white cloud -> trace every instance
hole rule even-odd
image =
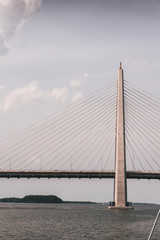
[[[75,102],[79,100],[83,97],[83,95],[82,91],[78,91],[80,92],[75,93],[73,97],[72,98],[72,102]]]
[[[89,76],[88,72],[87,74],[86,72],[84,75],[83,73],[83,78],[84,80],[88,78]]]
[[[69,92],[67,88],[68,87],[63,87],[61,88],[54,88],[51,94],[52,96],[56,98],[56,100],[60,100],[63,104],[69,95]]]
[[[72,80],[70,83],[71,87],[74,88],[82,86],[81,85],[81,79],[76,79],[78,80]]]
[[[16,32],[23,24],[27,19],[36,13],[40,9],[42,2],[42,0],[0,0],[0,55],[2,55],[8,52],[9,48],[9,46],[8,42],[9,42]]]
[[[0,33],[0,55],[2,55],[6,54],[9,50],[10,49],[8,44],[4,37],[3,36],[1,32]]]
[[[4,88],[4,86],[0,85],[0,90],[1,92]]]
[[[17,109],[22,105],[30,101],[34,98],[35,99],[39,97],[40,97],[41,93],[38,88],[37,84],[34,81],[27,86],[22,88],[17,88],[13,90],[5,97],[4,102],[0,105],[0,109],[7,112],[8,111]]]
[[[28,105],[34,103],[41,104],[46,103],[57,104],[65,104],[71,102],[75,102],[82,98],[83,94],[82,90],[76,91],[75,91],[69,87],[65,86],[58,88],[54,88],[50,90],[45,90],[41,89],[37,82],[33,81],[27,85],[23,87],[19,87],[12,90],[8,93],[5,93],[4,88],[1,84],[0,87],[0,91],[4,90],[3,91],[3,95],[1,99],[0,107],[0,111],[3,112],[16,111],[20,110],[23,106]],[[87,78],[89,74],[85,74],[80,78],[80,82]]]
[[[83,82],[83,81],[87,79],[89,75],[90,74],[86,73],[85,74],[84,73],[82,77],[75,80],[73,80],[70,82],[70,86],[73,88],[76,88],[81,87],[81,86]]]
[[[24,87],[20,88],[16,88],[6,95],[3,101],[0,105],[0,111],[4,111],[5,112],[18,110],[24,105],[29,104],[33,102],[38,100],[45,101],[57,101],[61,103],[64,103],[69,96],[70,94],[67,88],[68,87],[56,88],[55,88],[51,91],[44,91],[40,89],[37,83],[38,82],[31,82],[30,84]]]

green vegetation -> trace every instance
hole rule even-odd
[[[6,198],[0,199],[0,202],[7,202],[22,203],[63,203],[63,200],[54,195],[29,195],[27,196],[26,196],[22,198]]]
[[[22,198],[17,198],[13,197],[9,198],[4,198],[0,199],[0,202],[13,203],[62,203],[66,204],[64,203],[75,204],[95,204],[94,202],[84,201],[64,201],[58,197],[54,195],[28,195]]]

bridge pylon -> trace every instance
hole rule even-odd
[[[115,168],[114,197],[114,202],[111,202],[111,204],[110,208],[117,209],[132,209],[132,207],[128,205],[127,198],[127,189],[126,168],[126,158],[125,137],[125,115],[124,110],[125,106],[124,101],[124,84],[123,71],[121,63],[120,62],[120,66],[118,70],[118,81],[117,102],[117,114],[116,125],[117,123],[116,130],[116,145],[115,164]]]

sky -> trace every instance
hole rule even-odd
[[[160,21],[160,0],[137,0],[133,1],[119,0],[0,0],[0,95],[1,141],[8,136],[34,122],[39,120],[63,107],[76,101],[113,81],[117,80],[117,73],[120,60],[124,71],[125,80],[160,98],[160,51],[159,47],[160,37],[159,25]],[[113,194],[113,180],[14,180],[0,179],[0,197],[15,196],[23,196],[27,194],[56,194],[64,200],[83,200],[103,202],[112,200]],[[128,180],[128,200],[135,202],[151,202],[160,203],[160,196],[157,195],[158,181],[148,181]]]

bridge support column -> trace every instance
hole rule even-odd
[[[118,72],[118,90],[117,95],[118,93],[117,104],[117,118],[116,139],[116,146],[115,173],[114,194],[114,202],[110,205],[113,205],[109,207],[115,209],[130,209],[133,207],[129,206],[128,207],[127,198],[127,191],[126,170],[126,161],[125,140],[125,125],[124,104],[124,91],[123,72],[122,67],[120,62],[120,66]]]

